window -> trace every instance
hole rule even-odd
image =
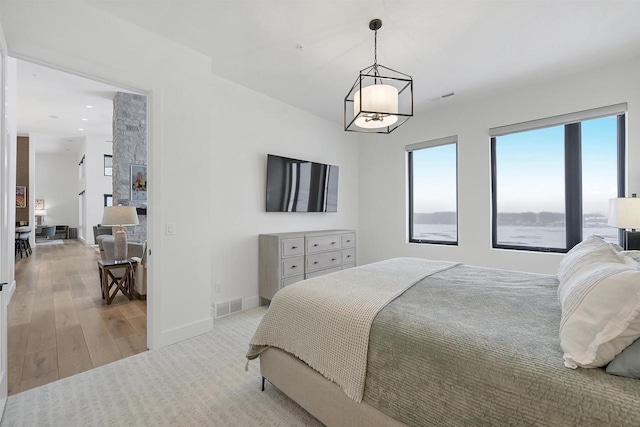
[[[457,245],[457,150],[456,137],[451,137],[425,143],[408,146],[409,214],[409,241],[416,243],[433,243]]]
[[[112,176],[113,170],[113,159],[112,155],[104,155],[104,175],[107,176]]]
[[[493,248],[517,249],[554,252],[565,252],[590,235],[599,235],[612,242],[619,242],[618,230],[607,225],[609,199],[624,196],[624,114],[611,114],[611,107],[583,112],[583,116],[591,114],[597,118],[583,117],[578,120],[564,120],[566,116],[558,117],[559,125],[535,126],[536,122],[525,124],[536,128],[494,135],[492,139],[493,240]],[[602,118],[603,110],[610,114]]]
[[[112,194],[104,194],[104,205],[105,207],[109,206],[113,206],[113,199]]]

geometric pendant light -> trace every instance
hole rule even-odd
[[[381,28],[383,22],[379,19],[373,19],[369,24],[369,28],[374,31],[374,64],[360,71],[358,77],[345,98],[344,109],[344,130],[365,133],[390,133],[413,116],[413,80],[410,76],[377,63],[377,30]]]

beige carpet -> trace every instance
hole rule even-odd
[[[269,383],[264,393],[260,391],[259,361],[252,361],[247,372],[243,371],[248,343],[266,309],[259,307],[216,320],[213,332],[155,351],[149,351],[92,370],[9,397],[2,420],[1,426],[318,426],[322,425]]]

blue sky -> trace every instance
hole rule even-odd
[[[564,212],[564,125],[503,136],[497,138],[498,212],[548,211]],[[617,166],[616,137],[617,129],[616,116],[582,122],[583,212],[607,214],[609,199],[617,196]],[[454,210],[456,205],[455,156],[455,143],[424,150],[415,151],[413,155],[414,167],[414,212],[433,212]]]
[[[456,144],[447,144],[442,146],[432,147],[426,150],[413,151],[414,181],[414,212],[427,212],[456,211]]]

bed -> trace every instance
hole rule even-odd
[[[482,268],[453,263],[435,263],[423,260],[399,259],[364,266],[305,281],[277,294],[251,342],[248,359],[260,357],[261,374],[327,426],[479,426],[483,425],[598,426],[640,426],[640,380],[607,374],[603,369],[568,369],[563,362],[563,354],[558,333],[562,310],[558,302],[558,279],[554,276]],[[345,300],[334,290],[360,278],[378,277],[380,266],[400,262],[390,274],[411,264],[416,270],[425,269],[424,277],[413,276],[375,313],[367,335],[363,385],[360,391],[331,367],[352,356],[340,349],[324,368],[315,355],[324,351],[335,332],[326,333],[315,317],[324,313],[327,323],[335,314],[331,302]],[[310,331],[314,328],[325,335],[316,347],[308,345],[317,338]],[[298,306],[287,301],[291,295],[303,295]],[[347,378],[360,368],[345,368]],[[321,358],[330,356],[334,350],[330,349]],[[306,318],[312,325],[303,325]]]

